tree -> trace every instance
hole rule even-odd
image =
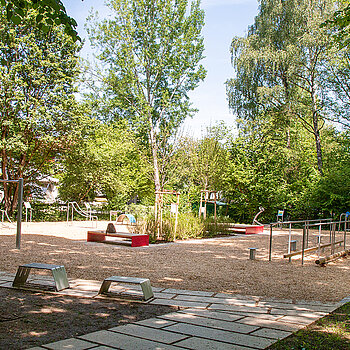
[[[7,20],[12,22],[13,24],[18,25],[23,21],[24,21],[29,11],[36,10],[37,14],[35,18],[36,26],[45,33],[47,33],[56,25],[64,25],[66,33],[75,41],[80,39],[76,30],[77,24],[75,20],[67,15],[65,8],[60,0],[0,0],[1,6],[6,8],[6,14]]]
[[[98,193],[102,193],[108,199],[109,203],[116,205],[125,204],[125,202],[136,195],[140,198],[149,192],[150,184],[148,180],[147,172],[150,170],[142,157],[133,140],[133,134],[128,130],[125,122],[120,122],[113,124],[104,124],[94,119],[86,119],[84,131],[79,139],[76,140],[74,146],[68,151],[64,157],[63,166],[60,177],[60,198],[64,200],[76,201],[87,200],[93,200]]]
[[[60,153],[69,147],[79,129],[79,117],[80,109],[74,97],[76,91],[75,82],[79,73],[78,56],[78,45],[66,34],[61,26],[54,26],[51,32],[46,34],[36,27],[36,20],[37,12],[33,10],[28,11],[27,15],[22,22],[16,25],[6,17],[6,9],[2,6],[0,10],[0,128],[1,136],[0,145],[1,167],[1,177],[5,180],[23,178],[27,187],[52,170],[56,160]],[[13,211],[17,202],[17,187],[4,183],[5,196],[4,200],[6,210]]]
[[[100,49],[99,59],[105,64],[104,68],[106,75],[102,83],[102,88],[108,98],[109,109],[115,113],[111,118],[126,118],[129,122],[131,128],[137,132],[141,140],[148,148],[153,164],[155,189],[160,190],[162,186],[159,161],[160,155],[160,147],[169,145],[174,135],[184,119],[194,112],[189,101],[188,92],[194,89],[205,76],[205,70],[199,63],[203,56],[204,47],[201,32],[203,25],[204,14],[200,7],[200,0],[193,1],[188,10],[188,0],[111,0],[108,4],[116,18],[94,23],[89,30],[90,38],[94,46]]]
[[[248,36],[244,38],[234,38],[232,42],[232,60],[237,74],[235,78],[228,81],[227,85],[231,108],[236,112],[243,122],[249,120],[254,121],[262,115],[270,116],[280,123],[284,124],[288,134],[288,126],[292,119],[296,118],[306,130],[313,135],[317,159],[318,172],[323,175],[323,162],[321,134],[326,114],[324,71],[325,66],[330,58],[330,42],[326,28],[320,28],[320,24],[334,11],[334,3],[330,0],[324,0],[320,2],[309,0],[298,1],[290,0],[281,2],[276,0],[265,0],[261,2],[260,11],[253,25],[249,27]],[[291,141],[287,137],[287,144]]]
[[[347,47],[350,43],[350,37],[349,33],[350,25],[350,4],[347,4],[346,0],[343,1],[343,3],[348,5],[346,6],[341,6],[342,8],[334,12],[333,16],[322,24],[322,26],[326,26],[334,30],[333,36],[338,43],[339,43],[341,47]]]

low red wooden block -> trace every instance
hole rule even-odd
[[[148,246],[149,244],[149,235],[141,234],[139,235],[133,235],[131,238],[131,246],[133,247]]]
[[[87,234],[87,241],[90,242],[104,242],[106,239],[106,232],[104,231],[88,231]]]
[[[263,233],[264,227],[265,226],[254,225],[250,225],[252,226],[247,226],[245,230],[246,230],[245,234],[252,234]]]

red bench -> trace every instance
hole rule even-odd
[[[90,242],[105,242],[107,236],[115,237],[119,237],[128,239],[131,244],[132,247],[148,246],[149,244],[149,235],[145,234],[123,233],[117,233],[119,232],[111,233],[106,233],[106,231],[102,230],[94,230],[92,231],[88,231],[87,234],[87,241]]]

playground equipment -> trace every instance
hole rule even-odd
[[[304,264],[305,253],[316,252],[317,250],[318,260],[325,261],[320,256],[324,249],[330,247],[330,256],[326,257],[326,261],[330,260],[338,256],[343,256],[335,251],[343,246],[345,253],[346,249],[346,237],[348,230],[349,232],[347,216],[345,220],[332,221],[333,218],[316,220],[295,221],[283,222],[289,225],[288,252],[282,256],[285,258],[289,258],[289,262],[293,256],[301,255],[301,263]],[[294,225],[303,226],[302,241],[302,245],[300,250],[296,250],[296,242],[292,240],[292,224]],[[273,228],[279,224],[279,222],[270,224],[269,260],[270,262],[272,259],[272,250]],[[317,240],[316,245],[309,247],[310,238],[309,240],[311,228],[314,228],[317,234],[316,236]],[[328,236],[324,233],[329,231],[329,237],[328,242],[321,242]]]
[[[217,191],[209,190],[201,190],[201,196],[199,210],[199,216],[200,218],[203,213],[203,218],[206,219],[207,209],[207,203],[213,203],[214,205],[214,218],[216,222],[217,208]],[[204,206],[203,204],[204,202]]]
[[[23,196],[23,178],[21,178],[17,180],[4,180],[0,179],[0,182],[5,184],[8,183],[18,183],[18,195],[17,214],[17,221],[16,242],[16,248],[20,250],[21,240],[21,232],[22,216]]]
[[[86,219],[92,222],[96,221],[95,222],[96,227],[97,225],[98,216],[92,215],[92,211],[91,207],[89,203],[85,203],[86,210],[82,209],[77,202],[68,202],[67,209],[67,223],[69,223],[69,219],[71,218],[72,223],[74,220],[74,212],[86,218]]]
[[[261,224],[261,223],[257,221],[258,216],[263,212],[264,212],[265,209],[261,206],[259,207],[259,211],[254,218],[253,221],[252,225],[260,225],[260,226],[264,224]]]
[[[180,193],[174,190],[173,191],[169,190],[162,190],[160,191],[155,191],[155,220],[157,227],[157,239],[159,239],[162,234],[162,219],[163,215],[164,199],[164,195],[176,196],[176,201],[175,203],[171,203],[171,215],[175,215],[174,234],[174,240],[175,240],[178,222],[178,210],[180,199]]]

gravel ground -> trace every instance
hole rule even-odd
[[[15,229],[0,226],[0,270],[15,273],[19,264],[34,262],[41,262],[57,264],[63,264],[66,268],[68,276],[74,278],[101,280],[112,275],[143,277],[149,278],[153,286],[159,287],[234,293],[286,299],[303,300],[338,301],[350,294],[350,257],[340,259],[322,268],[315,264],[316,255],[308,255],[302,267],[300,257],[293,257],[291,264],[282,255],[287,251],[288,231],[274,231],[272,261],[268,262],[269,230],[257,235],[241,235],[212,239],[192,240],[134,248],[126,246],[86,242],[87,230],[92,230],[90,222],[75,222],[69,225],[65,223],[24,223],[20,250],[15,249]],[[248,259],[250,246],[257,248],[257,260],[253,261]],[[298,241],[298,250],[302,239],[300,230],[292,231],[292,238]],[[310,244],[316,241],[316,233],[310,232]],[[98,229],[107,228],[107,222],[98,222]],[[327,241],[329,234],[325,233],[321,241]],[[327,254],[327,249],[322,255]]]

